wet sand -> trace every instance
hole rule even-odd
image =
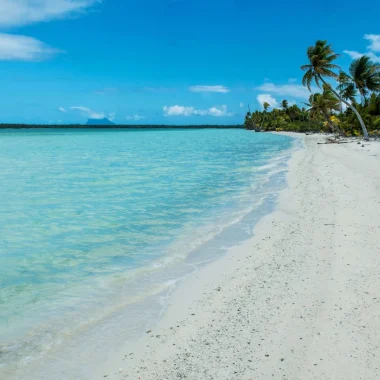
[[[281,193],[275,211],[263,218],[256,227],[254,237],[234,248],[224,257],[208,265],[182,283],[174,294],[171,304],[159,324],[151,328],[137,344],[127,345],[99,368],[99,378],[124,379],[192,379],[206,380],[256,379],[316,379],[374,380],[380,378],[380,142],[321,145],[316,144],[324,141],[324,136],[304,136],[305,149],[294,153],[289,165],[288,188]]]

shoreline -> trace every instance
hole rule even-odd
[[[245,238],[234,245],[224,248],[225,252],[221,255],[206,259],[204,263],[199,263],[196,259],[194,263],[194,271],[179,279],[173,290],[165,296],[165,300],[169,299],[169,303],[167,304],[158,320],[153,321],[140,336],[137,340],[130,340],[120,348],[110,354],[103,364],[98,367],[95,372],[96,378],[103,378],[105,377],[118,379],[127,372],[129,366],[125,368],[126,351],[130,354],[128,360],[130,366],[132,362],[137,363],[138,359],[144,357],[144,347],[149,344],[151,335],[144,336],[147,331],[153,332],[164,329],[169,329],[177,323],[178,319],[185,320],[187,315],[187,311],[196,306],[192,306],[199,301],[204,293],[205,288],[211,288],[222,280],[224,275],[223,270],[220,271],[217,269],[220,265],[222,269],[226,269],[224,262],[229,255],[236,249],[250,241],[257,226],[263,218],[272,213],[276,208],[277,199],[281,193],[287,186],[287,173],[288,169],[285,169],[285,180],[280,189],[271,190],[271,195],[267,195],[263,204],[254,208],[255,220],[254,224],[248,238]],[[274,132],[273,134],[283,135],[293,138],[292,146],[286,153],[286,168],[295,153],[303,149],[304,134],[292,132],[288,133]],[[266,204],[272,204],[269,210],[266,209]],[[189,257],[190,261],[188,266],[193,259]],[[187,292],[191,288],[191,293]],[[233,224],[227,228],[233,227]]]
[[[380,201],[374,202],[379,196],[380,179],[375,170],[379,165],[380,144],[373,142],[364,148],[356,144],[333,146],[316,144],[323,136],[303,136],[306,148],[294,153],[289,164],[288,187],[280,193],[276,209],[256,225],[253,237],[229,251],[227,255],[209,264],[182,282],[171,298],[171,303],[160,322],[136,344],[125,347],[99,367],[98,378],[127,379],[254,379],[280,378],[295,379],[378,379],[380,370],[376,357],[380,355],[380,291],[380,259],[374,254],[380,246],[380,238],[375,233],[380,224]],[[366,191],[360,192],[362,186]]]
[[[197,304],[199,303],[206,292],[211,292],[215,289],[220,288],[218,284],[222,282],[225,277],[232,274],[239,269],[240,255],[243,259],[245,252],[250,246],[252,241],[256,235],[261,233],[261,226],[269,216],[276,212],[279,200],[283,192],[287,190],[289,171],[293,161],[298,159],[299,154],[304,150],[305,134],[294,132],[271,132],[271,133],[290,137],[294,138],[293,146],[290,150],[290,157],[287,162],[288,172],[285,179],[286,181],[284,188],[276,193],[276,201],[273,209],[260,217],[254,226],[251,236],[247,239],[243,240],[240,244],[230,247],[223,256],[215,258],[180,280],[179,284],[176,288],[169,296],[170,302],[163,314],[154,326],[149,326],[146,330],[152,333],[142,336],[136,341],[132,341],[127,343],[102,365],[97,368],[97,378],[124,379],[131,367],[138,366],[139,361],[146,357],[145,348],[151,344],[151,339],[159,335],[158,331],[175,329],[179,321],[182,325],[188,319],[189,311],[197,308]],[[126,361],[126,354],[128,351],[127,359]]]
[[[155,277],[161,280],[163,287],[155,288],[134,306],[128,307],[117,305],[112,312],[107,314],[104,308],[104,317],[96,318],[99,313],[89,313],[90,319],[85,320],[76,331],[72,331],[70,321],[59,324],[60,320],[51,324],[54,328],[62,333],[50,341],[58,344],[49,346],[49,340],[42,342],[41,347],[33,342],[32,330],[30,330],[30,339],[27,346],[33,349],[29,352],[20,350],[14,351],[21,361],[7,367],[7,358],[4,354],[2,372],[10,378],[49,378],[52,374],[68,379],[75,377],[84,379],[97,377],[97,366],[109,356],[112,363],[114,358],[123,357],[118,350],[125,346],[124,342],[130,342],[133,349],[135,347],[133,343],[149,329],[156,328],[156,323],[164,313],[167,304],[171,299],[172,288],[177,288],[177,284],[193,272],[198,273],[199,269],[208,265],[219,257],[226,254],[228,247],[238,244],[251,236],[253,227],[262,217],[272,211],[275,205],[278,193],[286,186],[285,175],[287,171],[287,163],[293,151],[297,148],[295,143],[288,139],[287,148],[269,159],[254,163],[252,170],[260,180],[255,187],[250,188],[250,196],[245,197],[243,213],[236,214],[231,208],[225,216],[233,222],[229,224],[224,223],[222,229],[211,239],[196,249],[181,263],[176,264],[165,272],[159,272]],[[120,298],[130,293],[124,285],[119,292]],[[177,249],[179,253],[183,251],[188,240],[184,239]],[[101,297],[96,297],[100,308],[104,304]],[[79,307],[69,309],[80,315]],[[141,282],[136,285],[136,289],[143,291]],[[77,317],[73,322],[83,321]],[[153,282],[150,275],[148,281]],[[193,238],[198,235],[190,234]],[[214,223],[210,226],[218,226]]]

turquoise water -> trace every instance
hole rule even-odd
[[[16,361],[22,366],[46,354],[58,345],[94,325],[102,323],[115,312],[159,294],[189,272],[181,264],[196,251],[198,262],[212,260],[202,248],[224,235],[222,246],[233,244],[245,237],[235,226],[258,208],[283,185],[287,159],[294,140],[288,137],[237,130],[40,130],[0,131],[0,369]],[[229,229],[234,233],[222,234]]]

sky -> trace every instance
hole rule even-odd
[[[309,91],[301,86],[302,73],[300,66],[307,63],[305,49],[319,39],[326,39],[341,56],[338,62],[346,71],[352,60],[366,53],[380,64],[380,1],[371,2],[370,7],[358,7],[355,1],[320,0],[316,3],[295,0],[286,3],[282,1],[260,2],[248,0],[0,0],[0,123],[33,123],[46,124],[85,123],[88,118],[108,118],[118,124],[241,124],[249,105],[251,110],[260,109],[265,100],[275,108],[282,99],[302,106],[309,96]]]

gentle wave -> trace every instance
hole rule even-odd
[[[180,279],[224,253],[228,247],[249,236],[261,208],[267,211],[272,198],[283,186],[293,140],[286,137],[235,130],[198,130],[194,131],[130,131],[115,133],[108,131],[77,133],[70,131],[43,134],[23,133],[0,136],[3,148],[0,159],[5,168],[0,175],[0,181],[6,185],[0,190],[2,224],[0,233],[7,238],[0,244],[1,286],[0,294],[0,335],[2,339],[0,359],[4,374],[14,373],[14,366],[23,368],[64,346],[76,345],[90,331],[97,331],[98,337],[118,327],[114,320],[130,320],[130,333],[118,331],[123,337],[131,336],[163,311],[169,293]],[[146,316],[137,324],[135,313],[140,316],[142,304]]]

